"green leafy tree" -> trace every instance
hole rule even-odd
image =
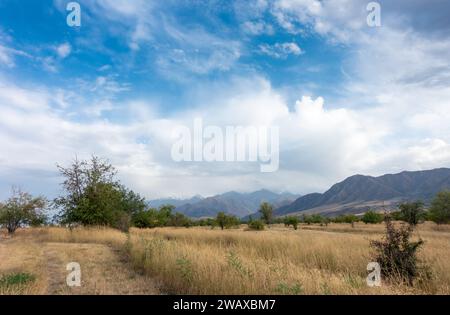
[[[226,228],[229,228],[234,227],[239,225],[240,223],[239,219],[235,216],[231,215],[227,215],[223,212],[219,212],[216,217],[216,222],[219,227],[223,230]]]
[[[101,225],[114,227],[127,231],[134,214],[141,211],[146,207],[145,200],[135,193],[127,189],[123,186],[115,179],[116,171],[112,165],[105,161],[97,157],[93,156],[90,161],[80,161],[76,158],[69,167],[57,166],[64,179],[62,185],[66,194],[55,199],[54,204],[60,211],[58,217],[61,223],[71,226],[74,224],[89,225]]]
[[[399,207],[401,215],[401,219],[406,222],[413,226],[414,226],[420,223],[424,218],[425,213],[424,209],[424,205],[422,201],[415,201],[417,202],[405,203],[401,204]]]
[[[191,221],[188,217],[181,213],[176,212],[175,215],[172,216],[169,224],[170,226],[181,227],[188,227],[192,226],[192,222]]]
[[[430,219],[438,224],[446,224],[450,223],[450,191],[442,191],[437,194],[431,204],[429,211],[429,215]]]
[[[284,223],[286,227],[292,226],[296,231],[298,228],[299,221],[298,217],[294,216],[288,216],[284,218]]]
[[[154,228],[158,226],[159,225],[158,218],[158,210],[151,208],[146,210],[141,210],[135,213],[132,218],[132,225],[138,228]]]
[[[377,224],[383,222],[384,218],[385,217],[381,214],[374,211],[369,210],[362,216],[361,221],[365,223],[366,224]]]
[[[43,223],[47,220],[45,214],[46,200],[42,197],[34,197],[28,193],[24,192],[19,189],[13,189],[12,196],[2,205],[0,205],[0,225],[3,226],[7,229],[9,234],[13,234],[20,227],[26,225],[38,225]]]
[[[173,211],[176,208],[172,205],[162,205],[159,209],[157,216],[158,220],[158,226],[162,227],[171,225],[170,224],[172,219]]]
[[[261,215],[261,219],[267,224],[269,224],[272,222],[273,214],[273,208],[269,203],[265,202],[263,202],[260,206],[260,207],[259,211]]]

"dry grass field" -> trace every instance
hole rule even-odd
[[[432,268],[433,279],[415,283],[414,287],[383,281],[382,286],[373,288],[366,286],[366,266],[371,260],[370,240],[382,238],[384,225],[366,225],[358,222],[353,229],[349,224],[331,224],[327,227],[316,225],[303,225],[296,231],[277,224],[264,231],[226,230],[203,228],[163,228],[147,230],[132,229],[128,235],[115,230],[99,228],[70,230],[61,228],[33,229],[20,230],[13,239],[0,239],[0,276],[17,273],[31,274],[35,278],[24,285],[11,286],[0,286],[0,294],[235,294],[450,294],[450,226],[440,226],[430,223],[421,224],[414,234],[426,241],[419,255],[420,259]],[[65,286],[66,264],[73,261],[80,263],[82,271],[82,287],[74,289]]]

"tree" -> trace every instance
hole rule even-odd
[[[158,222],[158,226],[164,227],[165,226],[169,226],[170,223],[172,218],[172,213],[175,208],[174,206],[170,205],[162,205],[161,207],[160,205],[159,211],[157,215]]]
[[[288,216],[284,218],[284,223],[286,227],[289,227],[291,224],[296,231],[298,229],[298,225],[299,221],[298,217],[294,216]]]
[[[57,165],[64,178],[62,185],[66,194],[55,199],[54,204],[60,211],[58,216],[61,223],[70,225],[74,224],[91,225],[105,225],[121,229],[127,231],[132,220],[133,215],[146,209],[145,199],[140,197],[139,195],[121,185],[115,178],[117,173],[113,166],[107,162],[93,155],[90,161],[80,161],[76,158],[68,168]]]
[[[265,202],[263,202],[260,206],[259,212],[261,213],[261,218],[265,223],[269,225],[271,223],[273,216],[273,208],[269,203]]]
[[[171,218],[169,226],[182,227],[190,227],[192,224],[191,220],[186,216],[184,214],[176,212]]]
[[[384,218],[385,217],[381,214],[370,210],[366,212],[360,220],[366,224],[377,224],[383,222]]]
[[[446,224],[450,223],[450,191],[442,191],[437,194],[432,202],[430,207],[429,212],[430,219],[438,224]]]
[[[133,215],[132,220],[132,225],[138,228],[153,228],[157,227],[159,223],[158,220],[158,212],[156,209],[150,208],[152,209],[142,210],[137,212]]]
[[[46,200],[42,197],[34,197],[28,193],[24,192],[19,189],[13,189],[12,196],[7,200],[5,204],[0,205],[0,225],[5,226],[7,229],[9,234],[13,234],[20,227],[24,225],[38,225],[46,220],[44,209],[46,205]]]
[[[240,222],[238,218],[235,216],[231,215],[227,215],[223,212],[219,212],[217,215],[216,220],[218,226],[223,230],[226,228],[230,228],[234,226],[238,226]]]
[[[401,217],[402,220],[408,223],[413,226],[415,226],[422,220],[423,220],[425,212],[423,208],[424,205],[422,201],[415,201],[417,202],[405,203],[404,203],[399,206]]]

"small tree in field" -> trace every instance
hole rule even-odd
[[[46,219],[44,212],[44,209],[46,205],[46,200],[42,197],[35,197],[21,190],[13,189],[12,196],[8,199],[4,205],[0,205],[0,225],[5,226],[9,234],[13,234],[18,228],[24,225],[38,225],[44,223]]]
[[[235,216],[231,215],[227,215],[223,212],[219,212],[217,215],[216,220],[217,225],[223,230],[226,228],[229,228],[238,226],[240,223],[239,219]]]
[[[421,220],[423,220],[425,213],[424,209],[424,205],[422,201],[415,201],[417,202],[405,203],[404,203],[399,206],[401,217],[402,220],[410,224],[411,225],[415,226],[420,223]]]
[[[382,214],[372,211],[367,211],[360,220],[366,224],[377,224],[383,222],[384,217],[383,216]]]
[[[292,225],[295,230],[299,229],[298,228],[299,221],[298,217],[294,216],[288,216],[284,218],[284,223],[286,227]]]
[[[265,202],[263,202],[260,206],[259,212],[261,213],[261,219],[268,225],[272,222],[273,214],[273,208],[269,203]]]
[[[429,210],[429,216],[431,220],[438,224],[446,224],[450,223],[450,191],[444,191],[439,193],[438,193],[432,202],[431,206]]]

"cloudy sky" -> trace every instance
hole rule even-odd
[[[368,27],[367,22],[367,0],[239,0],[235,1],[179,0],[158,1],[136,0],[81,0],[81,27],[69,27],[66,22],[68,1],[0,0],[0,199],[6,198],[12,184],[34,193],[55,196],[60,190],[56,163],[65,164],[76,156],[84,158],[94,154],[107,158],[118,168],[122,182],[148,198],[171,196],[210,195],[231,190],[250,191],[262,188],[300,193],[322,191],[335,182],[357,173],[371,175],[450,166],[450,1],[395,0],[381,1],[381,27]],[[280,126],[280,166],[277,172],[261,173],[256,163],[177,163],[172,160],[173,130],[180,125],[192,126],[193,120],[200,116],[205,124],[220,126]]]

